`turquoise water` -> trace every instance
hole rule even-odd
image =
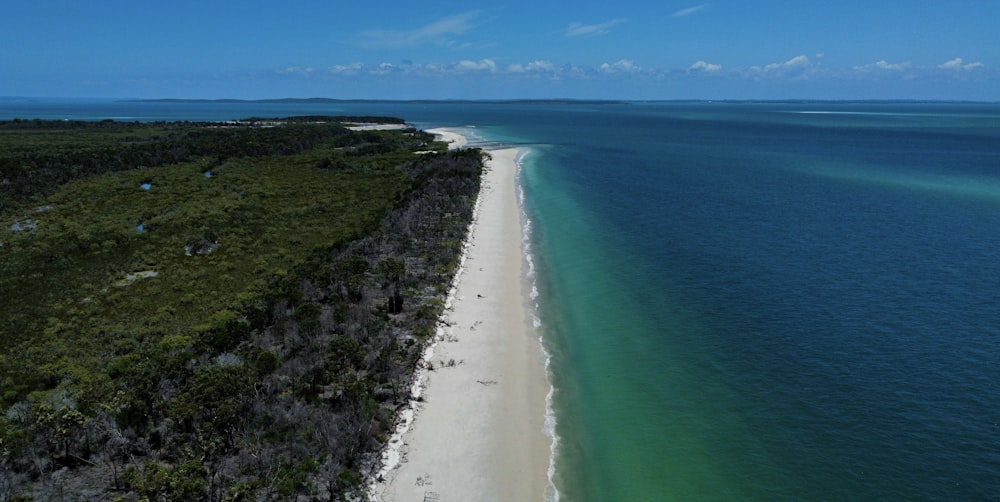
[[[521,170],[545,346],[550,353],[558,445],[554,480],[562,500],[984,500],[1000,498],[1000,198],[1000,105],[929,103],[640,103],[625,105],[404,104],[396,103],[319,105],[54,103],[0,103],[0,117],[181,119],[188,120],[327,113],[399,115],[423,127],[476,125],[468,131],[482,143],[513,143],[532,149]]]
[[[777,105],[647,106],[568,121],[557,146],[543,149],[543,162],[525,168],[526,197],[537,224],[539,285],[559,417],[558,487],[566,500],[728,500],[989,499],[1000,493],[1000,400],[998,360],[1000,205],[1000,121],[997,116],[950,109],[941,121],[932,109],[910,114],[904,105],[890,115],[788,114]]]

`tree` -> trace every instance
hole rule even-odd
[[[222,447],[226,452],[234,448],[235,433],[248,418],[246,414],[249,407],[249,398],[253,375],[251,370],[241,365],[225,365],[212,364],[198,368],[179,394],[169,404],[170,415],[189,431],[198,430],[223,440]]]
[[[167,467],[151,461],[145,463],[141,470],[130,467],[126,470],[125,477],[133,489],[148,500],[191,500],[202,500],[208,485],[206,469],[196,459],[183,464]]]
[[[395,258],[390,257],[381,261],[377,267],[377,271],[385,278],[387,285],[391,287],[391,295],[388,302],[388,309],[390,313],[395,314],[402,312],[403,302],[403,298],[401,292],[401,283],[406,273],[406,269],[405,262]]]
[[[365,279],[365,275],[368,271],[369,267],[368,261],[362,256],[352,255],[341,260],[334,265],[334,278],[342,284],[345,290],[347,298],[354,302],[361,301]]]
[[[315,335],[320,326],[320,318],[322,311],[320,306],[312,302],[308,302],[297,307],[291,317],[298,323],[301,330],[308,335]]]

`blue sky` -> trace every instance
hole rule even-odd
[[[943,99],[1000,100],[1000,0],[910,0],[606,1],[556,5],[537,1],[491,1],[349,2],[329,0],[158,1],[4,0],[0,6],[0,96],[234,98],[314,97],[407,99],[584,98],[653,99]]]

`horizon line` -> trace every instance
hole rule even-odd
[[[957,103],[980,104],[1000,104],[1000,100],[936,99],[912,98],[766,98],[697,98],[651,99],[581,98],[459,98],[454,99],[426,98],[401,99],[395,98],[338,98],[318,97],[298,98],[294,97],[272,98],[169,98],[50,96],[0,96],[0,101],[67,100],[86,100],[120,102],[149,103],[296,103],[308,104],[313,103],[429,103],[452,104],[515,104],[519,103],[532,104],[620,104],[643,103]]]

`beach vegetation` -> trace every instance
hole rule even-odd
[[[479,151],[449,152],[429,134],[414,130],[352,131],[345,124],[395,120],[378,117],[302,117],[211,123],[58,122],[35,120],[0,122],[0,500],[51,499],[67,492],[94,499],[155,500],[260,500],[317,497],[334,499],[357,489],[392,429],[396,410],[403,402],[424,343],[434,331],[469,222],[479,186],[483,157]]]

